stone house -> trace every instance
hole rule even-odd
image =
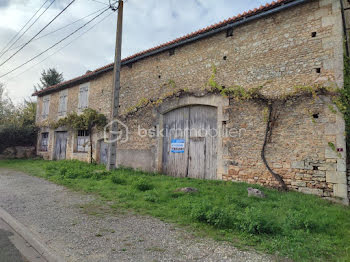
[[[240,181],[278,187],[278,182],[270,173],[262,160],[261,153],[265,140],[268,110],[267,103],[252,99],[241,99],[225,94],[224,89],[239,91],[242,97],[252,90],[258,90],[270,101],[278,101],[278,97],[284,97],[301,87],[328,85],[343,87],[344,23],[341,1],[335,0],[279,0],[164,44],[122,59],[119,119],[127,128],[128,139],[117,142],[117,165],[155,172],[163,172],[173,176]],[[345,124],[342,116],[333,106],[329,94],[313,96],[303,96],[283,102],[274,103],[271,125],[272,129],[268,137],[264,154],[271,169],[282,177],[288,188],[348,203],[348,188],[346,171],[346,157]],[[74,131],[61,128],[54,130],[47,124],[74,111],[81,111],[87,107],[94,109],[110,118],[113,75],[113,63],[85,74],[35,93],[38,98],[37,122],[41,129],[38,141],[38,154],[47,159],[77,159],[88,161],[90,156],[86,141],[87,133],[83,130]],[[105,162],[107,147],[102,132],[93,135],[93,157],[100,162]],[[349,1],[343,0],[344,10],[350,6]],[[218,86],[220,92],[213,92],[213,86]]]

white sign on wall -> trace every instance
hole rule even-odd
[[[185,145],[185,140],[183,139],[172,139],[171,142],[171,152],[174,153],[184,153]]]

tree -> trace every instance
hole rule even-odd
[[[26,99],[23,103],[16,106],[13,104],[11,100],[6,94],[4,86],[0,83],[0,148],[0,152],[8,147],[21,146],[34,146],[36,143],[37,133],[37,129],[35,125],[36,107],[36,103]]]
[[[1,82],[0,85],[0,125],[3,124],[9,120],[9,116],[12,115],[15,109],[15,108],[10,98],[7,96],[5,88],[3,84]]]
[[[88,108],[83,111],[83,113],[79,115],[75,112],[69,114],[64,118],[62,118],[55,123],[51,124],[53,128],[57,128],[63,126],[65,126],[75,131],[80,130],[87,130],[89,134],[90,152],[90,163],[94,162],[93,161],[93,147],[92,138],[94,129],[99,130],[103,130],[103,129],[107,123],[107,119],[106,116],[90,108]]]
[[[41,74],[40,83],[39,83],[35,86],[34,87],[35,90],[39,89],[40,90],[44,88],[58,84],[64,81],[63,74],[58,72],[55,68],[50,68],[47,70],[43,70]]]

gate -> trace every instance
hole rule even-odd
[[[217,179],[217,132],[217,107],[197,105],[179,108],[169,112],[164,115],[164,124],[163,151],[162,168],[164,173],[178,177],[187,177],[205,179]]]
[[[67,138],[67,132],[56,132],[56,138],[54,155],[54,159],[59,160],[67,159],[66,158],[66,154]]]

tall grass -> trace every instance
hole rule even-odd
[[[282,193],[275,190],[254,186],[264,192],[267,197],[263,199],[247,197],[247,187],[251,186],[244,183],[236,183],[220,181],[207,181],[184,178],[177,178],[156,174],[152,174],[126,169],[119,169],[112,172],[105,171],[104,166],[92,165],[77,161],[66,161],[52,162],[46,161],[14,160],[12,161],[0,161],[0,167],[14,168],[28,172],[34,175],[39,175],[56,183],[75,189],[98,194],[102,199],[113,201],[113,207],[119,209],[131,209],[137,212],[157,217],[167,221],[185,225],[201,234],[210,236],[216,239],[231,241],[237,245],[252,246],[258,250],[290,258],[296,261],[350,261],[350,209],[315,197],[294,192]],[[197,193],[187,194],[175,190],[181,187],[194,187],[198,189]]]

